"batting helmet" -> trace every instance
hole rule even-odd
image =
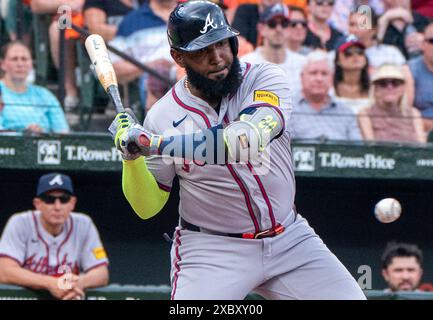
[[[176,49],[189,52],[199,50],[213,44],[225,39],[229,39],[234,54],[236,55],[238,46],[237,36],[239,32],[230,26],[221,8],[217,5],[208,1],[188,1],[178,5],[170,15],[167,32],[170,46]]]

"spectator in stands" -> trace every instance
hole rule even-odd
[[[405,77],[399,66],[388,64],[384,64],[372,75],[373,93],[373,99],[372,106],[362,110],[358,113],[360,127],[365,140],[408,142],[418,142],[422,143],[426,141],[426,137],[423,129],[423,125],[420,112],[406,103],[404,88]]]
[[[346,34],[351,32],[348,32],[348,25],[349,17],[352,11],[360,6],[365,6],[361,8],[360,12],[366,12],[366,11],[375,13],[376,15],[380,15],[384,12],[383,0],[336,0],[333,12],[331,16],[330,21],[331,25],[341,32]]]
[[[258,26],[259,33],[263,40],[263,45],[256,48],[254,52],[241,57],[241,61],[253,63],[253,64],[267,62],[271,62],[277,64],[286,72],[288,84],[293,93],[301,90],[300,76],[301,70],[306,59],[305,57],[297,53],[290,51],[287,47],[288,34],[287,30],[290,22],[289,17],[289,9],[284,5],[279,3],[272,6],[266,7],[260,16],[260,22]]]
[[[37,209],[15,214],[10,218],[3,231],[0,243],[0,283],[16,285],[33,289],[48,290],[54,298],[68,300],[84,298],[84,291],[88,288],[98,287],[107,285],[109,276],[107,265],[108,260],[96,228],[90,217],[84,214],[73,212],[77,201],[70,176],[57,173],[49,173],[40,177],[37,188],[36,196],[33,200],[33,205]]]
[[[282,0],[260,0],[259,3],[248,3],[239,5],[235,13],[233,20],[232,27],[239,31],[241,33],[238,37],[241,42],[246,41],[250,43],[255,47],[259,45],[258,38],[258,33],[257,26],[260,19],[260,15],[263,11],[265,7],[271,6],[278,3],[282,3]]]
[[[170,53],[170,49],[167,38],[167,22],[170,14],[177,4],[177,0],[150,0],[150,3],[145,3],[138,9],[131,12],[124,18],[119,26],[116,36],[109,44],[151,68],[155,68],[154,62],[163,59],[170,63],[171,67],[174,67],[174,63]],[[113,65],[120,83],[127,83],[140,77],[140,84],[142,91],[146,96],[142,101],[146,101],[146,105],[150,105],[154,100],[160,98],[153,96],[156,92],[146,91],[147,74],[144,74],[141,69],[127,61],[122,59],[116,55],[112,55]]]
[[[423,265],[423,254],[418,245],[406,243],[388,242],[382,256],[382,275],[388,286],[388,288],[384,290],[388,292],[407,291],[414,291],[418,290],[423,273],[422,263]]]
[[[308,46],[308,47],[325,49],[329,51],[334,49],[337,41],[343,34],[333,27],[329,25],[328,21],[333,11],[335,0],[308,0],[308,6],[310,14],[309,19],[307,36],[304,45]]]
[[[0,83],[0,90],[3,108],[0,107],[0,129],[4,130],[23,131],[28,131],[32,133],[67,133],[69,129],[65,116],[58,101],[51,92],[42,87],[27,83],[28,75],[32,67],[32,60],[30,51],[22,42],[16,41],[9,43],[3,47],[0,53],[1,64],[0,65],[4,75]]]
[[[289,17],[290,23],[287,31],[288,35],[288,46],[291,51],[304,55],[306,55],[312,51],[312,49],[304,45],[303,45],[307,35],[307,24],[308,26],[307,16],[305,12],[302,8],[294,6],[289,6]]]
[[[71,22],[80,26],[82,26],[82,9],[85,0],[31,0],[31,8],[34,14],[49,14],[53,15],[53,20],[49,28],[50,45],[51,55],[54,64],[57,69],[59,69],[60,63],[60,56],[59,58],[60,46],[59,17],[58,13],[59,7],[68,8],[67,11],[62,12],[62,16],[66,12],[71,12]],[[66,94],[65,99],[63,102],[66,110],[73,110],[79,103],[78,91],[75,74],[76,60],[75,48],[76,42],[80,37],[78,33],[71,29],[65,32],[66,43],[65,43],[67,55],[65,59],[65,88]]]
[[[377,38],[378,26],[378,16],[372,11],[369,20],[365,20],[365,16],[359,13],[360,9],[356,8],[351,14],[349,20],[349,32],[357,36],[362,43],[366,48],[365,52],[368,59],[369,67],[370,68],[369,72],[370,76],[380,66],[384,64],[393,64],[401,66],[405,77],[405,88],[408,104],[412,106],[414,97],[414,80],[411,71],[406,63],[406,59],[397,47],[379,42]]]
[[[329,93],[332,83],[334,68],[333,63],[330,61],[326,52],[319,50],[311,53],[307,55],[307,60],[301,73],[302,85],[302,94],[293,97],[293,112],[291,122],[292,133],[295,139],[318,139],[341,140],[361,140],[361,135],[357,124],[356,117],[350,109],[335,100]]]
[[[406,60],[402,53],[393,45],[389,45],[381,43],[377,40],[378,24],[378,17],[373,11],[371,14],[370,21],[364,19],[363,14],[359,13],[357,8],[350,13],[348,29],[349,33],[355,35],[366,48],[366,54],[369,60],[369,63],[372,68],[377,68],[381,65],[387,63],[392,64],[396,64],[401,66],[405,64]]]
[[[384,0],[385,7],[385,11],[379,20],[378,38],[380,42],[387,44],[395,45],[402,53],[408,59],[420,54],[423,40],[423,32],[425,27],[428,23],[428,19],[422,16],[416,12],[411,10],[410,5],[410,0]]]
[[[433,0],[411,0],[411,8],[418,13],[430,19],[431,20],[433,20]]]
[[[337,47],[335,58],[334,90],[337,101],[339,101],[352,109],[352,111],[356,114],[362,109],[369,105],[369,90],[370,86],[368,66],[368,60],[365,54],[365,47],[354,35],[350,35],[343,39]]]
[[[135,0],[85,0],[83,11],[85,25],[86,25],[90,33],[96,33],[102,36],[105,41],[110,41],[115,37],[118,28],[124,16],[128,14],[132,10],[138,8],[138,2]]]
[[[433,23],[430,23],[424,33],[425,37],[423,45],[423,54],[421,57],[414,59],[409,62],[409,66],[415,80],[415,96],[414,105],[421,111],[424,122],[426,132],[433,130],[433,96],[432,92],[433,86]]]

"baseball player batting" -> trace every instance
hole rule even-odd
[[[285,74],[278,66],[268,63],[253,65],[240,63],[237,57],[238,43],[237,38],[238,32],[229,25],[221,9],[215,4],[205,1],[190,1],[178,5],[169,17],[168,34],[172,57],[178,65],[186,69],[186,76],[152,107],[141,127],[128,112],[119,114],[113,122],[110,130],[123,157],[123,193],[140,218],[147,219],[158,213],[168,200],[173,178],[177,175],[180,183],[179,226],[175,228],[171,253],[171,299],[244,299],[252,290],[269,299],[366,299],[357,283],[340,261],[333,255],[303,217],[294,210],[295,186],[288,123],[291,111],[290,91]],[[141,144],[141,153],[130,153],[127,148],[130,143]],[[259,175],[258,167],[267,169]]]

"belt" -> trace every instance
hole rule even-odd
[[[269,237],[273,237],[284,232],[285,228],[282,224],[278,224],[273,228],[262,231],[255,233],[224,233],[215,231],[211,231],[207,229],[199,227],[195,225],[188,222],[182,218],[180,218],[180,224],[182,228],[190,231],[201,232],[217,235],[237,238],[252,239],[260,239]]]

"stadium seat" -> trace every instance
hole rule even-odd
[[[33,17],[34,51],[36,81],[35,82],[40,85],[46,85],[48,81],[56,78],[57,74],[51,58],[49,38],[49,28],[51,21],[51,15],[35,14],[34,13]]]

